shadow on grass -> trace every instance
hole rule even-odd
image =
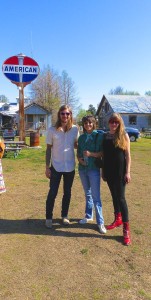
[[[81,225],[78,223],[79,219],[70,219],[71,222],[69,226],[64,226],[61,221],[61,219],[53,219],[53,225],[52,229],[49,229],[45,227],[45,220],[43,219],[26,219],[16,220],[0,219],[0,234],[20,234],[41,235],[48,235],[64,237],[80,237],[84,238],[84,237],[108,239],[112,239],[117,241],[121,243],[123,237],[119,236],[114,236],[102,235],[98,232],[97,225],[93,223],[89,223],[84,225]],[[71,229],[76,229],[76,231],[79,227],[80,232],[74,231]],[[93,235],[92,230],[96,231]],[[85,231],[81,232],[83,229]],[[90,230],[92,232],[88,232]],[[86,233],[85,230],[87,230],[87,231]]]

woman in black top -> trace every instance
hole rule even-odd
[[[109,119],[109,127],[110,131],[104,134],[103,147],[104,162],[103,173],[103,178],[107,183],[111,193],[113,202],[115,218],[114,222],[106,227],[108,230],[113,229],[123,224],[123,228],[124,242],[125,245],[129,245],[131,243],[130,238],[129,226],[128,209],[125,197],[125,188],[126,184],[130,182],[131,178],[130,177],[130,167],[131,163],[130,148],[130,142],[128,134],[125,132],[123,120],[119,114],[113,113]]]

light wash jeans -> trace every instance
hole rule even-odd
[[[100,194],[100,169],[97,170],[79,170],[79,174],[83,187],[85,194],[86,201],[85,216],[88,219],[93,219],[93,207],[95,207],[97,225],[104,224],[104,220],[102,212],[102,206]]]

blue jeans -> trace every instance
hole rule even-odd
[[[86,201],[85,216],[88,219],[93,219],[93,207],[95,207],[97,225],[104,224],[104,220],[102,212],[102,206],[100,194],[100,170],[79,170],[79,174],[83,187],[85,194]]]
[[[61,217],[67,217],[70,203],[71,195],[71,190],[75,174],[75,170],[74,170],[71,172],[57,172],[52,165],[51,169],[50,188],[50,190],[49,190],[46,202],[46,219],[52,219],[53,215],[53,210],[56,196],[57,196],[58,191],[60,183],[62,177],[63,175],[63,191],[62,204]]]

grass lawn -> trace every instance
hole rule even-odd
[[[41,149],[23,149],[15,160],[12,154],[2,159],[3,171],[7,192],[0,196],[0,246],[0,300],[99,300],[147,300],[151,299],[151,219],[150,215],[151,191],[151,139],[142,138],[136,142],[131,143],[132,165],[131,171],[132,181],[127,187],[126,194],[129,209],[132,244],[129,248],[122,245],[122,227],[109,231],[104,235],[99,234],[95,219],[91,224],[79,225],[78,220],[84,216],[85,202],[83,191],[76,167],[76,174],[72,192],[72,197],[69,214],[72,224],[68,227],[63,227],[60,219],[62,188],[62,183],[55,203],[53,226],[52,230],[46,229],[44,225],[45,217],[45,202],[49,186],[49,182],[45,175],[45,142],[44,137],[40,137]],[[101,181],[101,192],[104,216],[106,225],[113,220],[113,209],[110,194],[106,184]],[[29,144],[28,137],[26,141]]]

